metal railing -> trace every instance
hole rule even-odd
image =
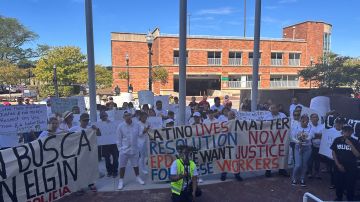
[[[274,66],[279,66],[283,65],[283,60],[281,59],[271,59],[271,65]]]
[[[315,201],[318,202],[322,202],[324,201],[320,199],[314,195],[308,192],[306,192],[303,196],[303,202],[308,202],[308,198],[310,198]]]
[[[173,64],[175,65],[179,65],[179,57],[173,57]],[[186,57],[186,64],[188,64],[188,57]]]
[[[228,81],[227,84],[228,88],[251,88],[252,86],[252,81]],[[260,80],[258,83],[258,86],[260,86]]]
[[[270,88],[298,88],[299,86],[299,81],[297,80],[283,80],[281,81],[270,81]]]
[[[242,64],[242,58],[229,58],[228,63],[229,65],[234,66],[238,66]]]
[[[300,66],[300,59],[289,59],[289,65],[292,66]]]
[[[208,65],[221,65],[221,58],[208,58]]]
[[[248,61],[248,65],[252,66],[253,64],[253,58],[249,58]],[[261,57],[259,60],[259,65],[261,65]]]

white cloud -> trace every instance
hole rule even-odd
[[[297,2],[299,0],[279,0],[278,3],[280,4],[293,3]]]
[[[226,15],[231,14],[235,12],[235,9],[231,7],[221,7],[223,8],[210,9],[206,9],[198,10],[200,11],[196,12],[196,15],[210,15],[208,14],[217,15]]]
[[[215,19],[214,17],[208,16],[206,17],[190,17],[190,20],[193,21],[211,21]]]
[[[269,10],[273,10],[278,8],[278,6],[265,6],[265,9]]]

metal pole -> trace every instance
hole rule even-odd
[[[254,36],[254,42],[253,61],[253,71],[252,90],[252,94],[251,109],[252,111],[256,111],[257,109],[258,89],[259,61],[259,57],[260,53],[259,54],[260,38],[260,32],[261,12],[261,0],[256,0],[255,11],[255,17]]]
[[[187,8],[187,0],[180,0],[180,19],[179,27],[180,25],[179,40],[179,124],[184,125],[185,125],[186,102],[186,38]]]
[[[152,44],[148,44],[149,52],[149,81],[148,79],[149,85],[149,91],[152,91],[152,60],[151,58],[152,52],[151,48]]]
[[[53,79],[55,91],[55,97],[58,98],[59,96],[58,86],[57,77],[57,69],[55,64],[53,67],[53,71],[54,77]]]
[[[246,38],[246,0],[244,0],[244,38]]]
[[[129,92],[130,81],[129,66],[129,61],[127,58],[126,62],[127,70],[127,90],[128,88],[127,92]]]
[[[188,17],[189,18],[188,25],[188,36],[190,36],[190,31],[191,19],[191,15],[189,12]]]
[[[90,119],[92,123],[96,122],[97,121],[96,100],[96,91],[95,70],[94,49],[93,37],[93,33],[92,4],[92,0],[85,0],[85,5],[86,23],[86,27],[87,49],[88,71],[89,88],[90,104]]]

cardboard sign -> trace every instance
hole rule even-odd
[[[328,97],[322,96],[318,96],[313,98],[312,97],[310,104],[310,108],[316,111],[317,111],[320,116],[318,117],[323,117],[327,114],[326,113],[330,111],[330,98]]]
[[[103,145],[116,144],[118,140],[118,136],[116,133],[118,127],[121,122],[119,121],[113,121],[107,122],[99,121],[94,124],[100,129],[101,134],[102,135],[97,137],[97,141],[98,145]]]
[[[61,134],[39,139],[30,143],[18,146],[18,147],[0,150],[0,165],[3,165],[0,171],[0,179],[1,189],[0,201],[12,202],[17,201],[54,201],[88,186],[93,183],[97,179],[99,174],[98,167],[97,150],[96,135],[94,130],[89,130],[70,134]]]
[[[156,103],[158,100],[162,102],[162,109],[168,110],[169,108],[169,95],[166,95],[162,96],[155,96],[154,99],[154,106],[156,106]]]
[[[14,105],[10,106],[0,106],[0,135],[2,134],[15,133],[13,134],[22,133],[33,131],[36,132],[42,131],[47,129],[47,112],[46,105]]]
[[[154,104],[154,96],[153,92],[146,90],[142,91],[138,91],[139,105],[149,104],[152,105]]]
[[[152,129],[162,128],[163,122],[162,123],[162,118],[160,117],[148,117],[147,121],[148,121],[149,124]]]
[[[336,138],[342,135],[340,134],[342,133],[338,133],[334,134],[331,129],[327,129],[323,130],[320,146],[319,150],[319,154],[321,154],[330,158],[331,159],[333,159],[332,154],[332,150],[330,148],[335,138]]]
[[[345,118],[347,124],[353,127],[355,136],[360,137],[360,120],[349,119]],[[335,124],[335,120],[338,118],[336,116],[330,115],[326,118],[325,123],[325,128],[330,129],[328,128],[332,128]]]
[[[258,120],[260,121],[265,119],[263,118],[267,117],[265,116],[271,112],[268,111],[260,111],[250,112],[242,111],[238,111],[237,116],[236,114],[237,118],[237,119],[244,120]]]
[[[126,102],[127,102],[127,103],[132,101],[133,98],[132,93],[121,93],[121,95],[119,96],[111,96],[113,97],[113,101],[117,104],[118,107],[122,107],[123,103]]]
[[[78,99],[72,98],[51,98],[51,105],[52,113],[54,114],[59,113],[61,114],[65,112],[66,111],[72,111],[74,106],[75,107],[78,106]]]
[[[91,109],[89,108],[91,107],[87,108],[86,105],[84,96],[73,96],[70,98],[74,98],[78,100],[78,106],[80,110],[80,114],[86,112],[86,109]]]
[[[192,156],[199,169],[200,176],[225,172],[235,173],[253,171],[279,169],[286,168],[288,155],[289,144],[290,122],[289,118],[285,118],[280,120],[267,121],[243,120],[233,120],[226,122],[188,126],[182,126],[171,128],[167,128],[150,130],[149,135],[149,143],[148,147],[150,175],[151,181],[166,181],[169,177],[169,168],[175,159],[176,149],[177,145],[187,145],[197,148]]]

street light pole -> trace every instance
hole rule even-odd
[[[129,92],[130,81],[129,66],[129,56],[127,52],[125,56],[125,57],[127,69],[127,90],[128,88],[127,92]]]
[[[148,46],[149,62],[149,76],[148,80],[149,86],[149,91],[152,91],[152,58],[151,60],[152,53],[152,49],[153,37],[150,31],[149,31],[146,37],[147,42]]]
[[[57,69],[55,64],[53,67],[53,75],[54,73],[53,77],[54,76],[53,80],[55,91],[55,97],[58,98],[59,96],[58,89],[57,74]]]
[[[253,61],[253,72],[252,89],[251,94],[252,92],[251,98],[252,96],[251,107],[251,111],[256,111],[257,109],[258,89],[259,61],[259,57],[260,53],[259,54],[260,38],[260,32],[261,12],[261,0],[256,0],[255,11],[255,17],[254,36],[254,42]]]
[[[186,28],[187,18],[186,20],[187,14],[187,0],[180,0],[180,3],[179,8],[180,6],[179,15],[180,13],[179,20],[179,124],[181,125],[185,125],[186,109]]]

